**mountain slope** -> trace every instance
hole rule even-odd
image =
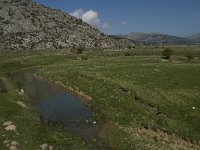
[[[52,9],[39,4],[35,3],[30,0],[0,0],[0,50],[13,49],[62,49],[75,47],[82,46],[89,48],[101,48],[126,47],[128,43],[124,43],[123,38],[117,40],[105,35],[81,20],[71,16],[58,10]],[[135,45],[135,42],[131,40],[128,40],[130,45]]]
[[[200,33],[196,33],[198,34],[195,34],[191,36],[187,37],[196,44],[200,44]]]
[[[165,35],[167,34],[155,33],[144,33],[138,32],[134,32],[126,35],[120,35],[123,37],[134,40],[144,43],[148,45],[172,45],[189,44],[195,44],[194,41],[188,38],[184,38],[175,36]]]

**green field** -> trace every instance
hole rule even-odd
[[[200,51],[199,47],[174,47],[174,54],[169,61],[161,58],[162,48],[150,47],[152,48],[134,48],[125,52],[119,51],[106,51],[96,50],[95,52],[87,51],[82,55],[72,54],[48,53],[48,55],[40,53],[31,54],[24,52],[20,52],[20,58],[18,53],[8,54],[2,54],[0,57],[0,77],[8,89],[7,93],[0,93],[0,131],[1,135],[6,135],[0,137],[0,149],[5,147],[4,141],[12,137],[19,142],[21,149],[36,149],[41,144],[46,143],[53,145],[55,149],[64,149],[67,147],[73,149],[78,149],[81,145],[83,149],[92,149],[96,146],[97,149],[104,149],[100,146],[98,146],[92,141],[86,143],[77,137],[73,137],[70,133],[57,132],[49,133],[46,126],[41,124],[36,112],[33,111],[30,103],[25,95],[19,95],[19,90],[7,77],[12,71],[35,66],[39,66],[42,68],[38,71],[37,75],[64,87],[81,96],[86,104],[94,113],[98,123],[102,125],[100,136],[108,145],[114,149],[200,149],[199,141],[200,141],[200,78]],[[2,125],[6,120],[12,120],[19,129],[19,136],[6,133]],[[19,109],[15,102],[21,99],[28,107],[28,109]],[[188,59],[188,55],[192,55],[192,59]],[[29,118],[26,114],[30,114]],[[27,142],[23,142],[26,138]]]

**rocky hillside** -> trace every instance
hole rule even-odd
[[[71,16],[58,10],[48,8],[48,7],[35,3],[30,0],[0,0],[0,50],[21,49],[65,49],[82,46],[88,48],[117,48],[121,47],[134,46],[136,42],[122,38],[118,38],[118,39],[110,37],[101,33],[97,30],[81,20]]]
[[[138,32],[134,32],[126,35],[121,35],[121,37],[123,37],[134,40],[144,43],[148,45],[182,45],[187,44],[185,45],[192,44],[197,44],[199,43],[191,38],[193,37],[189,38],[190,37],[186,38],[181,37],[166,35],[167,34],[155,33],[144,33]]]

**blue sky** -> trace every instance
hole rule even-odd
[[[196,33],[200,33],[200,0],[33,0],[36,2],[43,4],[52,8],[56,8],[81,18],[90,24],[94,26],[98,26],[101,31],[110,34],[117,34],[121,33],[123,34],[133,32],[159,32],[169,34],[171,35],[186,36]]]

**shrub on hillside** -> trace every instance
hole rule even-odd
[[[129,49],[135,48],[135,46],[133,46],[129,45],[128,48]]]
[[[85,49],[84,47],[78,47],[76,50],[77,55],[78,54],[82,54]]]

